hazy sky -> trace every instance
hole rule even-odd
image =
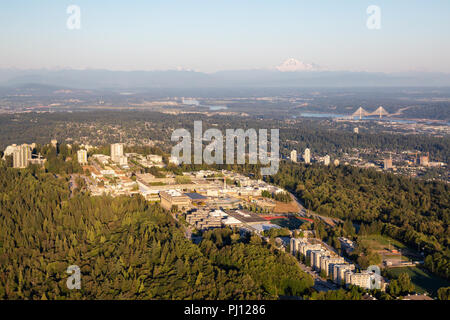
[[[450,0],[310,0],[306,1],[270,0],[169,0],[151,1],[125,0],[121,1],[81,0],[16,0],[0,2],[0,68],[87,68],[121,70],[144,70],[186,68],[208,72],[219,70],[265,68],[274,66],[291,57],[333,70],[376,71],[388,72],[403,71],[435,71],[450,72]],[[369,15],[365,12],[369,5],[378,5],[381,9],[381,30],[369,30],[365,24]],[[81,10],[81,30],[69,30],[66,25],[69,16],[66,12],[68,5],[77,4]]]

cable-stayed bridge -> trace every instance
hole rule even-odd
[[[351,115],[354,117],[359,117],[359,119],[362,119],[362,117],[369,116],[379,116],[379,118],[382,118],[382,116],[386,116],[390,114],[381,106],[374,110],[376,111],[370,112],[367,111],[361,107],[360,107]]]

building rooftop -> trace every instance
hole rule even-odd
[[[426,295],[422,294],[416,294],[412,295],[408,294],[408,295],[401,297],[401,299],[406,300],[433,300],[432,298]]]
[[[192,200],[204,200],[208,199],[208,198],[198,193],[185,193],[183,194],[187,196]]]
[[[267,223],[267,221],[263,218],[253,213],[246,210],[235,210],[231,211],[227,211],[228,214],[238,220],[244,223]]]
[[[258,224],[255,224],[251,226],[258,231],[262,231],[269,230],[274,228],[278,229],[281,228],[280,226],[272,224],[266,223],[262,223]]]
[[[162,193],[165,193],[172,197],[178,197],[182,196],[182,193],[176,190],[172,189],[164,191],[160,192]]]

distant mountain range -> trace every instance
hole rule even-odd
[[[450,74],[417,72],[391,73],[354,72],[344,71],[330,71],[324,70],[314,64],[301,62],[294,59],[289,59],[280,65],[271,69],[221,71],[213,73],[206,73],[183,70],[153,71],[120,71],[98,70],[27,70],[5,69],[0,70],[0,86],[8,87],[34,84],[83,89],[116,89],[139,88],[222,88],[245,87],[376,87],[417,86],[421,87],[432,86],[450,86]]]

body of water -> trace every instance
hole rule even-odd
[[[228,107],[223,105],[219,105],[217,106],[206,106],[212,111],[224,110],[228,109]]]

